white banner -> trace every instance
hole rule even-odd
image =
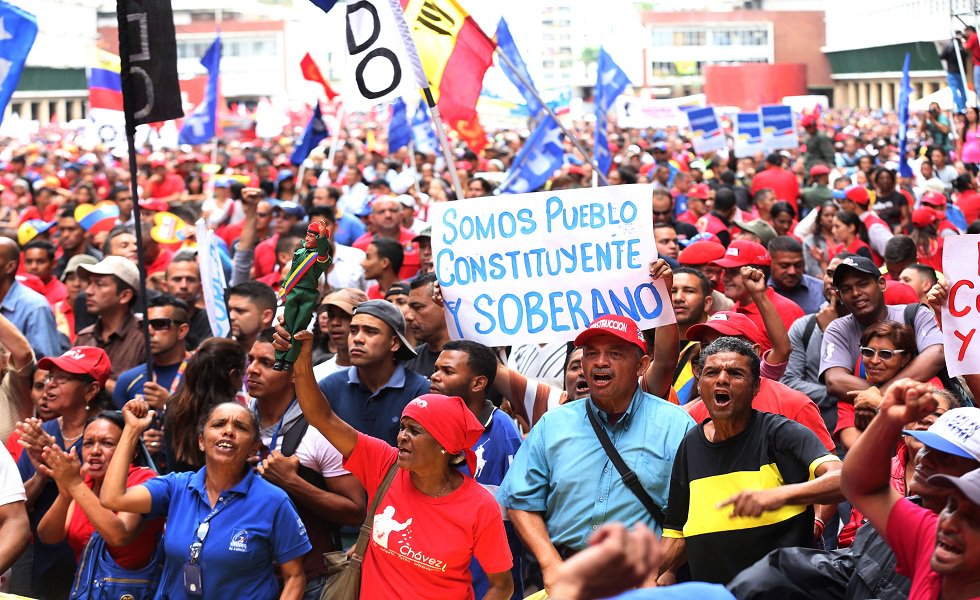
[[[703,93],[679,98],[661,99],[651,99],[627,96],[619,96],[616,101],[617,123],[620,127],[633,128],[649,128],[684,127],[688,123],[682,108],[702,108],[706,106],[706,97]]]
[[[402,15],[395,16],[388,0],[357,0],[346,3],[347,25],[346,29],[348,56],[343,97],[346,111],[364,111],[383,103],[392,101],[397,97],[417,97],[419,90],[414,73],[414,68],[405,45],[397,19],[405,20]]]
[[[686,115],[691,133],[692,146],[696,154],[701,155],[710,153],[727,148],[727,137],[721,129],[721,126],[714,107],[706,107],[687,111]]]
[[[594,319],[608,313],[630,316],[644,329],[675,321],[670,298],[661,281],[651,282],[648,265],[658,257],[652,231],[651,185],[626,185],[501,196],[489,202],[485,198],[433,204],[430,208],[434,265],[446,304],[446,320],[451,338],[475,340],[490,346],[570,341]]]
[[[752,113],[739,113],[735,115],[735,127],[734,150],[736,157],[753,157],[756,153],[765,151],[763,143],[761,123],[761,119],[758,112]]]
[[[230,323],[224,296],[226,287],[224,273],[218,247],[213,240],[214,233],[206,227],[204,219],[199,219],[196,224],[196,234],[198,246],[198,262],[202,286],[202,293],[204,297],[208,319],[214,336],[223,338],[228,336],[230,332]]]
[[[980,262],[980,235],[958,235],[946,238],[943,256],[943,272],[949,290],[947,303],[942,310],[942,320],[944,347],[947,370],[951,376],[980,373],[980,339],[977,344],[972,344],[980,321],[980,274],[977,267]]]

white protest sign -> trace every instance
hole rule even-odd
[[[946,366],[951,376],[980,373],[980,339],[976,345],[972,343],[980,323],[980,244],[980,235],[959,235],[946,238],[943,254],[943,271],[948,288],[948,300],[942,311],[943,336]]]
[[[766,151],[770,151],[782,149],[791,149],[799,147],[799,139],[796,131],[794,114],[791,107],[781,105],[761,106],[760,111],[762,126],[763,143]]]
[[[633,128],[652,128],[683,127],[688,124],[683,109],[692,108],[698,108],[706,106],[706,97],[703,93],[679,98],[661,99],[653,99],[628,96],[619,96],[616,100],[617,122],[620,127]]]
[[[675,321],[669,296],[661,281],[651,282],[648,264],[658,256],[652,230],[651,185],[626,185],[469,199],[430,206],[434,266],[446,304],[446,321],[452,339],[470,339],[490,346],[569,341],[596,318],[610,313],[631,317],[644,329]]]
[[[686,114],[692,134],[692,145],[695,153],[700,155],[713,152],[727,148],[727,138],[722,131],[717,115],[713,107],[708,107],[689,110]]]
[[[764,152],[760,116],[758,112],[751,113],[739,113],[735,115],[735,132],[734,149],[736,157],[752,157],[758,152]]]
[[[226,285],[219,249],[213,238],[213,232],[207,228],[204,219],[199,219],[196,224],[198,251],[197,255],[202,287],[202,293],[205,301],[206,311],[213,335],[217,337],[227,337],[230,332],[230,322],[224,297]]]
[[[346,111],[363,111],[401,96],[408,97],[417,96],[418,90],[413,73],[413,68],[389,0],[355,0],[346,4],[347,16],[347,26],[346,31],[348,56],[343,97]]]

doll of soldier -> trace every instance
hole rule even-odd
[[[292,335],[307,328],[311,322],[318,297],[318,285],[320,277],[330,266],[332,259],[332,248],[329,238],[329,231],[324,220],[312,221],[308,227],[305,243],[294,252],[289,273],[282,283],[278,295],[280,299],[285,298],[283,321],[284,328]],[[295,343],[289,351],[276,351],[273,369],[279,371],[289,371],[299,354],[300,345]]]

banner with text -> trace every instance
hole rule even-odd
[[[446,306],[446,318],[451,338],[475,340],[490,346],[569,341],[595,318],[607,314],[621,314],[636,320],[643,329],[675,321],[670,298],[661,281],[651,282],[648,265],[658,256],[652,232],[651,185],[628,185],[502,196],[491,202],[479,198],[431,205],[433,261]]]
[[[203,295],[205,301],[206,311],[213,335],[217,337],[227,337],[230,332],[230,323],[225,298],[226,282],[218,245],[214,241],[214,232],[208,229],[203,219],[199,219],[196,224],[196,228],[198,248],[197,256]]]
[[[408,98],[417,97],[419,87],[413,75],[413,67],[396,21],[400,16],[395,15],[388,0],[359,0],[347,3],[347,47],[349,55],[347,61],[346,86],[342,95],[345,109],[349,111],[365,111],[384,102],[392,101],[399,96]]]
[[[942,311],[943,336],[946,364],[950,376],[980,373],[980,346],[972,343],[980,323],[980,271],[980,235],[959,235],[946,238],[943,256],[943,271],[948,288],[948,300]]]
[[[795,122],[792,107],[782,105],[772,105],[770,106],[762,106],[760,110],[763,144],[765,151],[770,152],[774,150],[799,148],[799,140],[795,126]]]
[[[740,158],[745,157],[753,157],[756,153],[764,151],[762,136],[761,119],[759,113],[754,112],[752,113],[738,113],[735,117],[735,131],[734,150],[736,157]]]
[[[692,134],[692,143],[695,154],[709,153],[727,148],[727,138],[722,131],[721,126],[714,107],[707,107],[689,110],[686,114]]]
[[[688,124],[684,112],[692,108],[702,108],[706,106],[706,97],[703,93],[678,98],[662,99],[641,98],[630,96],[619,96],[616,101],[617,122],[620,127],[633,128],[652,128],[683,127]]]

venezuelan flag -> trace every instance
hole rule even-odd
[[[123,111],[123,104],[120,70],[120,57],[98,49],[95,65],[88,70],[89,101],[90,108]]]
[[[454,0],[400,0],[423,66],[443,119],[452,127],[457,130],[476,117],[476,104],[480,94],[485,73],[491,63],[495,44],[480,28],[465,10]]]

